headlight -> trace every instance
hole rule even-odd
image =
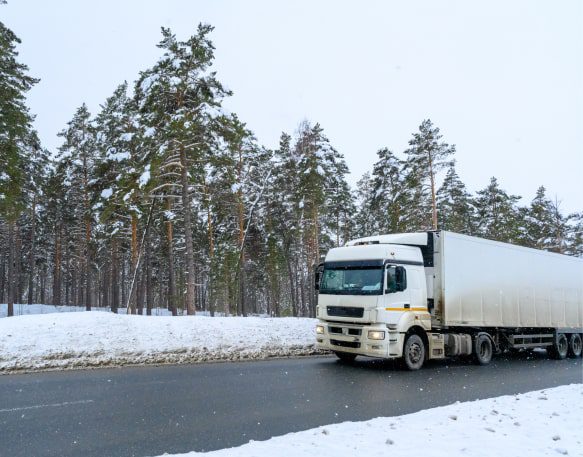
[[[385,332],[383,331],[368,330],[368,338],[372,340],[384,340],[385,338]]]
[[[324,326],[320,325],[317,325],[316,328],[316,333],[319,334],[324,334],[325,332]]]

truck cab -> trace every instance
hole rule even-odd
[[[416,351],[416,358],[425,358],[426,332],[431,331],[431,315],[428,306],[425,272],[422,253],[419,247],[401,244],[380,243],[377,239],[362,239],[351,242],[346,246],[330,250],[321,266],[316,286],[319,290],[317,316],[321,323],[316,327],[318,348],[332,351],[343,360],[352,360],[358,355],[385,358],[401,358],[405,347],[405,338],[412,334],[418,335],[423,345],[409,349]],[[422,364],[424,360],[413,360]]]

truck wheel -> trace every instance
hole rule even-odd
[[[403,361],[407,369],[412,371],[417,370],[421,368],[424,362],[425,356],[425,346],[421,337],[415,334],[410,334],[405,343],[403,351]]]
[[[569,339],[568,356],[572,358],[580,357],[582,353],[583,344],[580,334],[571,334]]]
[[[568,339],[565,334],[561,333],[557,335],[557,336],[553,346],[550,346],[548,351],[551,358],[559,360],[565,359],[568,353],[569,345]]]
[[[481,334],[477,336],[475,341],[474,354],[474,360],[480,365],[485,365],[489,364],[492,358],[493,352],[493,348],[491,339],[485,334]]]
[[[356,354],[341,352],[335,352],[335,354],[341,362],[348,363],[353,363],[357,355]]]

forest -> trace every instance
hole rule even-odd
[[[18,37],[0,21],[0,303],[8,303],[8,316],[13,314],[14,303],[38,303],[119,309],[135,314],[151,314],[153,308],[166,308],[174,314],[315,316],[314,270],[327,250],[353,238],[374,234],[443,229],[575,256],[583,256],[583,212],[564,215],[558,199],[549,197],[542,182],[530,204],[523,205],[521,196],[508,194],[493,176],[475,193],[469,192],[456,170],[454,138],[448,143],[437,126],[428,119],[413,127],[408,149],[399,152],[380,147],[375,165],[352,188],[347,179],[349,170],[341,152],[336,150],[319,123],[299,119],[296,132],[282,132],[277,149],[263,147],[243,120],[223,108],[221,103],[231,95],[212,69],[215,51],[209,36],[214,28],[202,23],[188,40],[182,42],[168,29],[162,28],[159,60],[142,70],[133,83],[122,82],[94,114],[82,103],[59,134],[62,141],[58,150],[50,151],[41,145],[25,95],[38,82],[18,59]]]

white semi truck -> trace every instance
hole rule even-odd
[[[333,351],[342,361],[352,361],[358,355],[389,359],[400,358],[408,369],[418,370],[426,360],[464,355],[473,356],[479,364],[488,364],[494,354],[507,350],[526,350],[539,347],[546,348],[550,355],[558,359],[581,356],[583,331],[583,259],[442,231],[382,235],[352,240],[342,247],[331,249],[316,273],[316,288],[318,292],[316,339],[318,349]]]

